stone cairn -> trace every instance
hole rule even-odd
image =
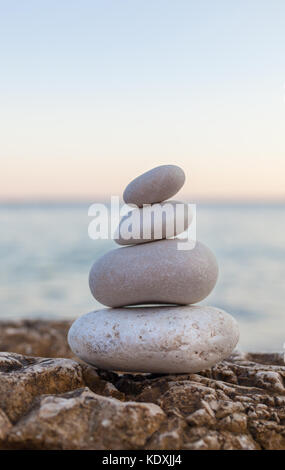
[[[218,275],[218,268],[216,260],[210,249],[200,242],[193,243],[192,249],[179,249],[180,240],[174,237],[187,229],[191,222],[191,215],[187,205],[176,201],[165,201],[175,195],[185,183],[185,175],[182,169],[174,165],[161,165],[135,178],[125,189],[123,197],[126,204],[134,204],[138,207],[121,219],[115,238],[116,242],[121,245],[130,245],[112,250],[97,260],[93,265],[90,272],[89,283],[92,294],[99,302],[111,308],[105,308],[85,314],[74,322],[69,332],[68,339],[72,351],[84,361],[98,368],[118,371],[160,373],[185,373],[198,372],[212,366],[228,356],[232,352],[238,341],[239,335],[237,323],[229,314],[218,308],[207,306],[196,306],[192,305],[206,298],[215,286]],[[163,209],[166,203],[174,209],[169,216],[160,219],[160,227],[155,226],[157,219],[143,217],[143,212],[157,207]],[[127,236],[129,227],[128,218],[132,216],[132,234],[139,226],[139,236],[131,238]],[[161,231],[158,241],[156,236],[158,227]],[[180,205],[186,210],[178,212]],[[153,205],[145,208],[144,204]]]

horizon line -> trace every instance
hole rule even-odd
[[[32,205],[76,205],[96,203],[105,203],[110,202],[111,195],[108,197],[100,196],[68,197],[64,198],[64,197],[53,198],[43,197],[17,198],[0,198],[0,205],[5,206],[21,205],[25,206]],[[221,197],[213,197],[211,198],[204,196],[193,195],[192,197],[188,196],[181,198],[181,202],[196,204],[247,204],[270,205],[285,205],[285,196],[277,198],[278,197],[237,197],[233,196]],[[120,203],[124,204],[122,197],[120,197]],[[174,197],[169,199],[179,200]]]

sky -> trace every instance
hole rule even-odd
[[[122,193],[128,182],[139,174],[157,165],[170,163],[179,165],[185,170],[187,179],[181,194],[191,198],[265,200],[285,200],[285,52],[285,0],[194,0],[0,0],[0,200],[46,200],[104,198]]]

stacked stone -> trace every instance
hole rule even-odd
[[[237,323],[229,314],[215,307],[191,305],[205,299],[215,286],[218,275],[218,267],[215,257],[208,247],[198,241],[188,250],[178,249],[179,240],[175,236],[187,229],[192,220],[186,204],[184,214],[178,216],[177,201],[168,201],[174,208],[172,220],[163,219],[160,241],[156,239],[155,222],[151,219],[150,235],[146,238],[143,231],[139,232],[140,236],[126,239],[126,218],[122,219],[116,233],[116,242],[121,245],[131,245],[111,250],[94,263],[90,272],[89,283],[92,294],[99,302],[111,308],[105,308],[84,315],[74,322],[69,332],[68,338],[71,350],[84,361],[99,368],[132,372],[175,373],[197,372],[212,366],[229,355],[237,344],[239,336]],[[125,189],[123,197],[126,204],[135,204],[138,217],[134,219],[143,230],[143,205],[165,204],[167,199],[175,195],[185,183],[185,175],[182,169],[174,165],[164,165],[155,168],[133,180]],[[171,226],[175,227],[171,233]]]

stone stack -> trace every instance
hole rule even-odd
[[[214,365],[229,355],[237,344],[239,336],[237,323],[229,314],[215,307],[192,305],[206,298],[214,288],[218,275],[218,268],[216,260],[210,249],[200,242],[193,244],[192,249],[179,249],[179,240],[175,236],[187,229],[191,222],[191,215],[186,204],[183,212],[177,210],[183,204],[176,201],[165,201],[175,195],[184,184],[185,176],[182,169],[174,165],[164,165],[155,168],[133,180],[124,191],[124,201],[128,204],[134,204],[138,207],[121,220],[115,238],[119,245],[128,245],[110,251],[95,262],[90,271],[89,283],[92,294],[99,302],[111,308],[105,308],[84,315],[74,322],[69,332],[68,338],[71,350],[84,361],[99,368],[133,372],[174,373],[197,372]],[[152,210],[154,206],[169,204],[173,207],[172,216],[162,218],[161,227],[156,227],[157,221],[152,218],[144,218],[143,211]],[[128,237],[128,219],[132,215],[132,235],[135,231],[136,236]],[[161,228],[159,238],[157,241],[157,228]]]

